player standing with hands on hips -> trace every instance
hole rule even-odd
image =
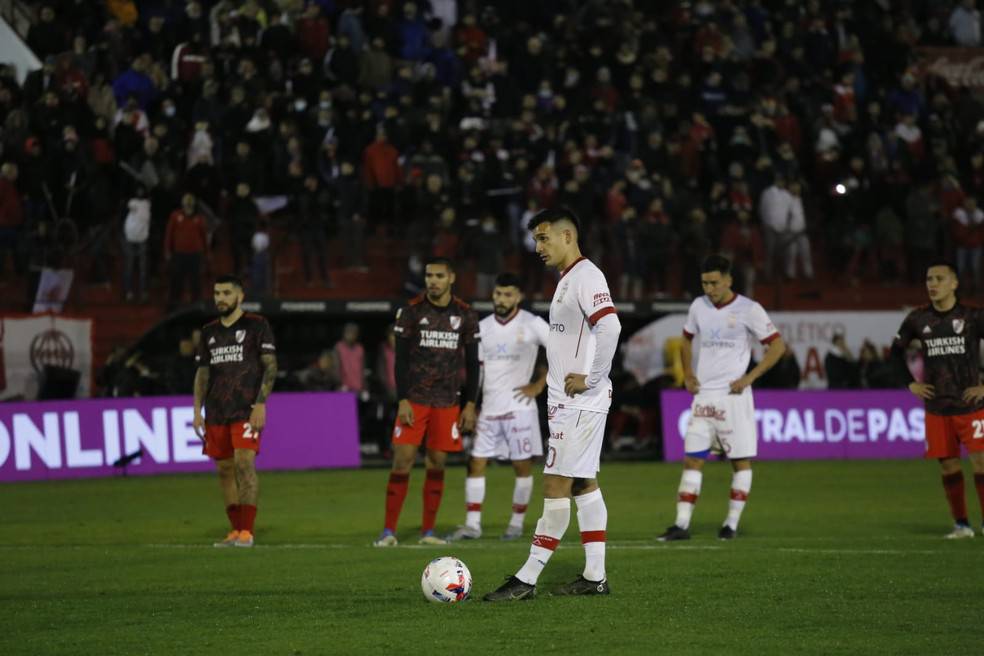
[[[242,282],[234,276],[222,276],[214,282],[213,297],[220,318],[204,326],[196,362],[198,366],[194,382],[194,431],[204,441],[203,452],[215,460],[232,531],[216,547],[252,547],[258,495],[258,482],[254,461],[260,449],[260,435],[266,423],[266,402],[273,388],[277,373],[276,350],[272,331],[266,319],[258,315],[244,312],[241,306],[244,296]]]
[[[719,450],[731,461],[733,472],[728,514],[718,534],[719,539],[728,540],[736,537],[738,524],[749,494],[752,482],[751,460],[757,455],[757,434],[751,385],[779,361],[785,350],[784,342],[760,304],[732,291],[731,262],[723,256],[713,255],[704,260],[701,281],[704,294],[691,303],[683,332],[684,339],[682,356],[686,388],[694,397],[685,437],[684,468],[678,490],[676,521],[657,539],[664,542],[690,539],[690,522],[701,489],[703,465],[712,450]],[[760,341],[766,348],[763,360],[748,372],[751,355],[750,337]],[[694,338],[698,340],[699,349],[696,376],[692,366]]]
[[[984,392],[979,369],[980,342],[984,334],[984,312],[961,304],[956,295],[959,282],[956,269],[951,263],[941,262],[927,267],[926,284],[930,304],[912,311],[903,322],[893,344],[893,356],[905,373],[909,375],[905,360],[905,350],[913,340],[920,340],[924,366],[924,382],[911,381],[908,390],[925,401],[925,416],[926,458],[935,458],[940,462],[943,486],[955,525],[945,539],[973,538],[975,534],[968,521],[961,456],[961,443],[968,450],[979,500],[984,514]]]
[[[528,224],[536,243],[536,251],[546,266],[560,270],[560,277],[550,307],[550,331],[547,340],[548,379],[548,420],[550,433],[544,471],[544,511],[536,526],[528,559],[519,571],[496,590],[485,595],[485,601],[506,601],[530,599],[535,596],[537,579],[565,533],[570,521],[572,495],[575,502],[586,563],[582,575],[555,592],[562,595],[609,595],[605,566],[605,540],[607,524],[607,509],[596,478],[599,468],[607,414],[612,400],[612,385],[609,374],[617,347],[621,327],[605,276],[594,264],[582,256],[578,244],[579,222],[573,212],[563,207],[539,212]]]

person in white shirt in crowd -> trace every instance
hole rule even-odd
[[[776,261],[783,249],[784,235],[788,230],[792,198],[786,187],[786,180],[777,175],[772,184],[761,193],[759,204],[759,211],[764,233],[764,242],[766,253],[766,263],[765,272],[768,279],[773,280],[776,270]]]
[[[562,595],[606,595],[610,593],[605,567],[607,510],[597,479],[607,416],[612,400],[612,384],[609,375],[618,343],[621,326],[605,275],[596,265],[582,256],[579,244],[579,219],[569,208],[559,207],[541,211],[530,220],[528,226],[536,239],[536,251],[546,266],[560,270],[560,277],[551,302],[547,343],[548,378],[548,419],[550,434],[544,468],[544,508],[535,530],[528,559],[519,571],[498,588],[484,596],[485,601],[514,601],[534,598],[538,578],[565,533],[570,521],[572,495],[576,504],[578,523],[585,555],[585,568],[578,578],[553,592]]]
[[[782,236],[785,247],[785,272],[787,279],[795,279],[798,265],[803,275],[807,280],[813,280],[814,273],[802,195],[802,183],[795,180],[789,184],[789,210],[787,230]]]
[[[757,454],[757,435],[751,384],[779,362],[786,348],[783,340],[760,304],[732,291],[731,261],[720,255],[712,255],[703,262],[701,280],[704,295],[691,303],[683,331],[682,361],[686,388],[694,397],[684,439],[684,467],[678,490],[676,520],[657,539],[664,542],[690,539],[691,520],[701,487],[703,466],[711,452],[721,453],[731,461],[733,473],[727,517],[718,532],[718,539],[729,540],[736,537],[739,521],[747,501],[752,481],[751,461]],[[767,347],[763,359],[749,372],[752,337]],[[696,374],[693,369],[693,340],[698,346]]]
[[[141,303],[147,301],[147,247],[151,217],[151,202],[146,196],[146,192],[143,186],[137,186],[133,196],[127,203],[128,211],[124,221],[122,246],[124,259],[123,276],[123,288],[126,302],[132,302],[137,297]],[[134,286],[134,272],[138,275]]]
[[[486,487],[485,472],[489,458],[509,458],[516,475],[512,501],[512,514],[502,539],[509,540],[520,537],[533,486],[532,458],[544,455],[536,398],[546,387],[546,367],[536,368],[539,347],[546,347],[550,329],[543,319],[519,307],[523,299],[521,279],[513,273],[502,273],[496,279],[492,294],[494,313],[482,319],[479,325],[482,340],[479,353],[483,368],[482,401],[465,484],[466,522],[447,538],[455,540],[480,538],[482,534],[481,519]]]
[[[976,0],[961,0],[951,13],[949,20],[949,28],[956,45],[963,47],[976,48],[981,45],[981,27],[980,12],[976,7]]]

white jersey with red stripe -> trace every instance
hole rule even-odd
[[[547,342],[548,378],[548,406],[607,413],[611,404],[612,384],[608,375],[597,385],[578,395],[569,398],[564,390],[564,379],[570,373],[587,375],[590,371],[595,351],[595,337],[592,329],[601,318],[616,311],[605,276],[595,264],[582,257],[563,272],[555,290],[549,312],[550,330]]]
[[[697,298],[690,306],[683,332],[685,338],[692,340],[696,339],[699,347],[696,375],[702,392],[729,391],[731,382],[745,376],[751,357],[750,337],[767,344],[780,336],[762,306],[749,298],[737,294],[728,302],[716,307],[705,295]]]
[[[494,314],[485,317],[479,324],[481,339],[480,354],[484,370],[482,412],[486,416],[500,416],[511,412],[527,410],[531,407],[530,401],[516,399],[516,388],[530,383],[540,346],[546,347],[549,330],[547,323],[539,317],[521,308],[510,320],[503,322]]]

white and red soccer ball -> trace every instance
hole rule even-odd
[[[434,559],[424,569],[421,580],[421,586],[424,596],[430,601],[436,603],[453,603],[466,600],[469,596],[472,586],[472,577],[468,568],[461,560],[451,555]]]

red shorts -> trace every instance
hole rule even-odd
[[[203,453],[216,460],[227,459],[233,457],[235,449],[248,449],[259,453],[260,447],[260,434],[253,431],[248,422],[243,421],[229,424],[206,424],[205,443],[203,447]]]
[[[460,411],[458,406],[438,408],[411,403],[414,415],[414,422],[412,426],[405,425],[397,418],[393,432],[393,444],[410,444],[419,446],[426,435],[426,445],[428,449],[447,452],[458,452],[462,450],[462,442],[457,424]]]
[[[934,459],[945,458],[961,458],[961,443],[970,452],[984,452],[984,410],[978,410],[967,414],[943,416],[925,412],[925,418],[926,438],[927,448],[925,457]]]

